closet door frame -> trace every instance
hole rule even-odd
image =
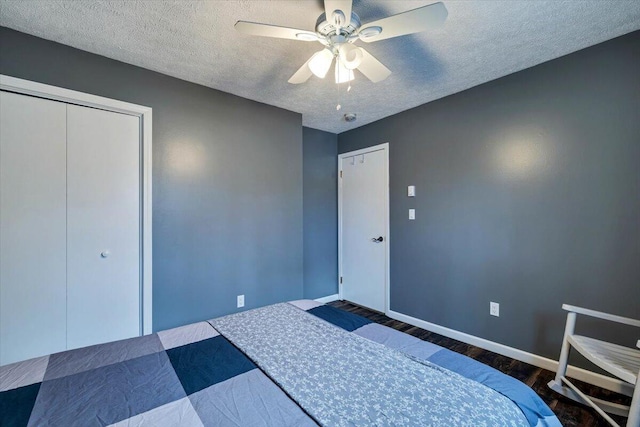
[[[140,203],[141,209],[140,220],[141,224],[140,237],[141,247],[140,272],[141,330],[144,335],[152,333],[152,174],[152,108],[84,93],[17,78],[0,74],[0,90],[88,107],[140,117],[141,186],[140,190],[141,198]]]

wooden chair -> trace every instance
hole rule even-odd
[[[574,334],[577,314],[593,317],[640,328],[640,320],[632,319],[564,304],[562,308],[568,312],[563,342],[561,350],[558,368],[555,379],[549,382],[548,386],[553,390],[580,403],[591,406],[608,422],[613,426],[620,427],[606,412],[628,417],[626,427],[640,427],[640,351],[630,348],[584,336]],[[595,398],[580,391],[566,376],[569,353],[571,346],[584,357],[605,371],[631,385],[621,392],[632,397],[631,406],[622,405]],[[640,349],[640,339],[636,345]]]

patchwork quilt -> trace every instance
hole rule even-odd
[[[342,310],[305,300],[253,310],[140,337],[63,352],[0,367],[0,426],[239,426],[428,425],[501,425],[560,426],[559,422],[540,398],[524,384],[473,360]],[[462,400],[454,404],[444,402],[452,397]],[[450,382],[465,385],[452,391]],[[474,390],[472,403],[465,391]]]
[[[155,334],[63,352],[0,367],[0,426],[58,426],[62,427],[121,426],[151,426],[155,427],[184,426],[316,426],[312,419],[246,357],[206,321]]]

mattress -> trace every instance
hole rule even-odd
[[[303,300],[260,308],[135,338],[63,352],[0,367],[0,426],[287,426],[394,425],[499,425],[560,426],[558,420],[540,398],[524,384],[473,360],[345,311],[311,301]]]

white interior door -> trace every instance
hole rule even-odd
[[[347,300],[372,309],[384,312],[386,307],[388,271],[388,168],[387,144],[384,148],[372,147],[371,151],[361,151],[341,155],[340,204],[341,225],[340,229],[342,297]]]
[[[66,104],[2,91],[0,97],[0,365],[66,350],[66,172]]]
[[[138,117],[73,105],[68,105],[67,172],[67,222],[68,226],[67,261],[67,318],[68,322],[67,347],[74,348],[141,335],[140,302],[140,122]]]

